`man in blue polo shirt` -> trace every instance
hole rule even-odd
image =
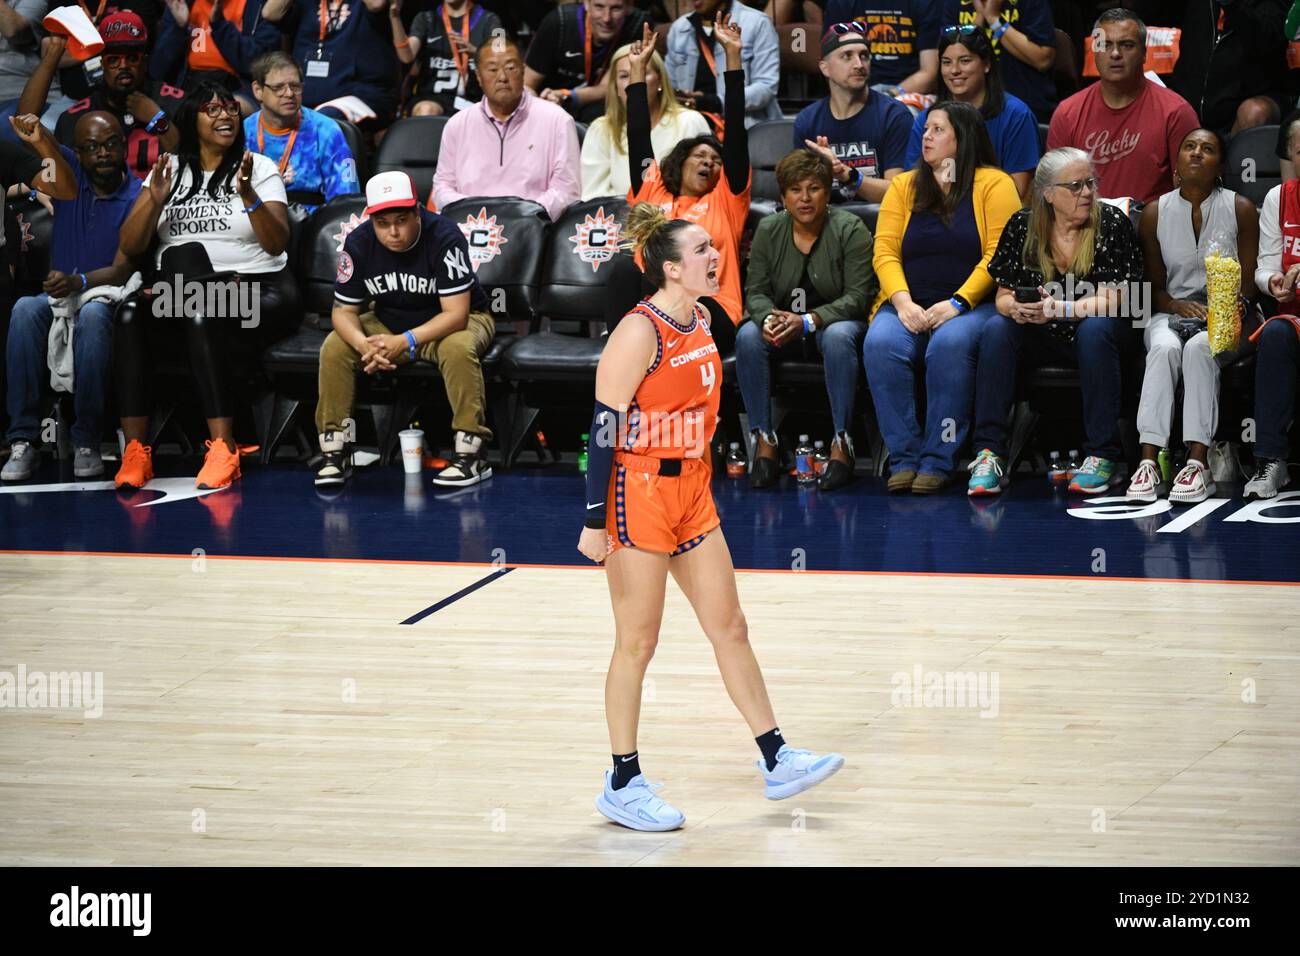
[[[795,148],[811,148],[823,153],[832,163],[833,173],[839,184],[838,199],[881,203],[891,179],[905,168],[905,156],[912,123],[911,112],[895,100],[870,89],[872,63],[868,36],[854,24],[829,26],[822,39],[820,67],[829,84],[829,96],[806,107],[795,118],[793,140]]]
[[[50,300],[76,300],[87,288],[122,285],[133,271],[129,260],[118,252],[118,233],[141,189],[141,182],[126,167],[126,137],[120,121],[111,112],[95,111],[81,115],[74,129],[75,152],[64,145],[57,147],[76,184],[75,198],[54,198],[51,268],[40,295],[20,298],[14,306],[7,344],[7,403],[10,419],[11,458],[0,475],[4,480],[26,480],[36,468],[42,382],[47,376],[48,340],[55,315]],[[72,346],[75,381],[75,421],[70,431],[75,449],[74,473],[77,478],[97,477],[104,469],[99,449],[111,371],[114,305],[92,300],[81,305],[75,319]],[[54,139],[38,125],[31,135]],[[26,134],[20,133],[32,146],[38,145]]]
[[[334,329],[321,346],[316,419],[323,459],[315,480],[317,486],[341,485],[351,476],[351,453],[345,441],[344,424],[352,415],[357,371],[388,371],[418,358],[438,365],[452,410],[455,439],[453,460],[432,479],[439,486],[472,486],[492,476],[483,454],[483,445],[492,435],[485,422],[485,393],[480,360],[492,343],[495,330],[487,299],[474,274],[465,237],[453,221],[419,207],[415,185],[407,172],[391,171],[374,175],[366,184],[367,219],[347,236],[338,264],[332,320]]]

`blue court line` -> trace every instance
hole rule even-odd
[[[434,613],[496,580],[516,569],[512,567],[502,567],[492,572],[483,578],[421,611],[401,622],[402,626],[415,624]]]

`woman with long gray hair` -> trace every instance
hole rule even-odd
[[[1123,211],[1099,199],[1095,171],[1088,153],[1069,147],[1048,151],[1035,170],[1031,206],[1016,213],[1007,224],[988,269],[997,284],[997,314],[986,323],[980,335],[972,447],[980,450],[972,463],[968,491],[971,496],[998,494],[1006,484],[1009,420],[1018,368],[1056,361],[1079,366],[1083,395],[1086,458],[1070,484],[1071,490],[1093,495],[1117,484],[1121,442],[1117,423],[1121,412],[1121,356],[1128,334],[1125,317],[1138,302],[1127,293],[1142,279],[1143,257],[1133,226]]]

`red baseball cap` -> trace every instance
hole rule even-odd
[[[128,11],[114,11],[103,18],[99,24],[98,29],[106,49],[121,48],[131,48],[142,49],[146,47],[148,42],[148,31],[143,21],[136,13]]]
[[[400,207],[412,208],[418,205],[418,195],[412,178],[408,173],[400,171],[388,171],[371,176],[366,185],[367,206],[364,213],[368,216],[377,212]]]

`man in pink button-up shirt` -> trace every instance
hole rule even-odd
[[[466,196],[515,196],[540,203],[555,221],[567,206],[580,200],[580,155],[574,120],[560,107],[525,92],[523,58],[516,43],[498,35],[477,51],[477,73],[484,95],[479,105],[454,114],[444,129],[430,203],[440,209]]]

